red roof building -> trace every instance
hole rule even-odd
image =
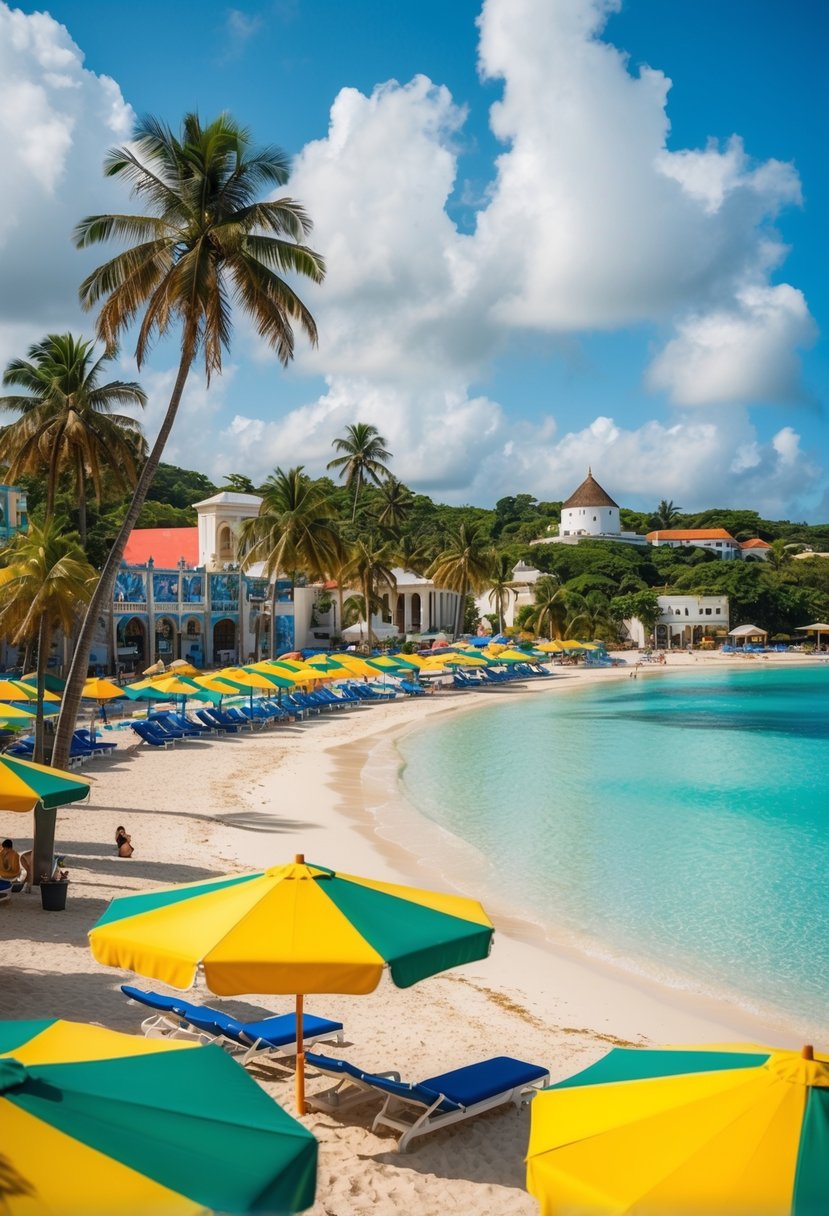
[[[134,529],[127,543],[123,559],[127,565],[146,565],[149,559],[153,560],[155,567],[163,569],[175,569],[182,558],[189,568],[197,567],[199,560],[198,526],[175,528],[156,528]]]

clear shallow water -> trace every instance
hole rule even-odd
[[[614,954],[647,961],[658,974],[684,974],[718,991],[735,989],[752,999],[829,1026],[829,668],[711,672],[619,681],[570,693],[494,699],[491,708],[456,716],[402,740],[405,794],[429,818],[476,847],[493,865],[491,881],[500,899],[535,920],[608,945]]]

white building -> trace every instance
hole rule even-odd
[[[536,582],[543,576],[542,571],[528,565],[520,560],[513,569],[509,590],[503,604],[503,623],[505,627],[513,627],[520,607],[534,604],[534,591]],[[493,593],[486,591],[476,597],[476,606],[482,618],[498,613],[498,605]]]
[[[198,539],[199,563],[208,571],[221,570],[238,561],[238,543],[242,521],[258,516],[262,500],[260,496],[227,491],[221,491],[215,495],[194,505],[198,516]]]
[[[703,638],[727,633],[729,625],[729,601],[726,595],[692,595],[669,594],[658,597],[660,616],[654,631],[654,642],[657,648],[664,650],[686,647],[699,644]],[[631,640],[640,648],[647,646],[650,641],[641,621],[635,619],[624,622]]]
[[[619,507],[594,478],[589,468],[587,477],[562,506],[558,535],[537,540],[532,544],[560,543],[577,544],[585,540],[608,540],[625,544],[646,545],[646,538],[638,533],[621,531]]]
[[[667,529],[653,531],[647,534],[646,540],[655,547],[666,546],[675,548],[686,547],[699,547],[713,552],[723,560],[765,560],[771,548],[769,543],[759,538],[755,538],[742,542],[737,541],[728,531],[722,528],[710,528],[708,529]]]

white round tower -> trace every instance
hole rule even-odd
[[[620,534],[619,507],[593,477],[589,468],[587,477],[562,506],[559,536],[603,536]]]

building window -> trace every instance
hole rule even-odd
[[[709,615],[709,617],[712,613],[712,612],[711,608],[707,608],[703,611],[705,611],[705,615]]]
[[[721,610],[719,607],[715,609],[715,613],[716,615],[720,615],[721,614]]]
[[[675,613],[677,615],[681,615],[681,610],[680,608],[676,608]]]

